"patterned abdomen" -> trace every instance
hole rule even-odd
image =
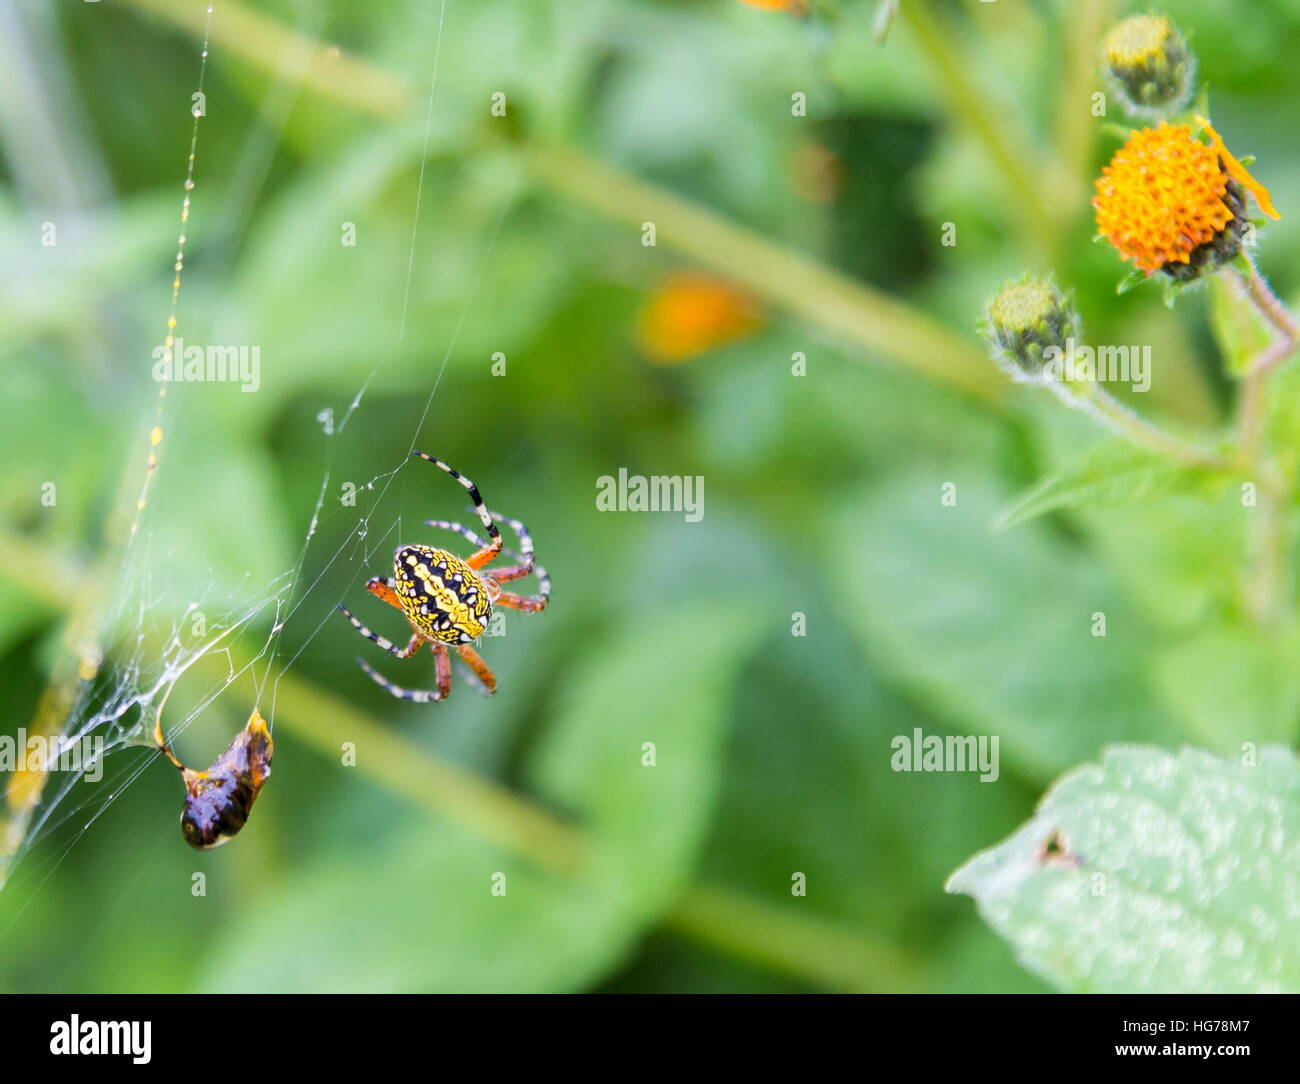
[[[475,640],[485,631],[492,612],[492,599],[483,580],[465,561],[446,551],[419,545],[399,547],[394,557],[395,587],[404,612],[413,627],[430,640],[448,644],[466,644]]]

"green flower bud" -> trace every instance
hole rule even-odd
[[[1105,68],[1122,103],[1130,116],[1159,117],[1178,112],[1188,104],[1193,91],[1195,60],[1174,23],[1164,15],[1137,15],[1120,22],[1108,34],[1104,42]]]
[[[1079,338],[1080,321],[1069,300],[1050,279],[1040,280],[1027,276],[1018,281],[1006,284],[991,301],[981,328],[992,349],[993,360],[1015,381],[1025,383],[1047,383],[1057,378],[1046,368],[1055,356],[1058,361],[1067,351],[1067,341]]]

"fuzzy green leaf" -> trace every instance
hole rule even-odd
[[[1137,268],[1133,268],[1121,279],[1116,288],[1117,294],[1123,294],[1145,283],[1150,281],[1151,277],[1145,272]]]
[[[1052,511],[1071,508],[1124,506],[1171,493],[1212,495],[1219,491],[1222,473],[1173,461],[1164,456],[1138,448],[1124,441],[1112,440],[1098,445],[1078,462],[1045,478],[1018,497],[997,519],[996,528],[1003,530]]]
[[[1118,741],[1173,742],[1182,735],[1147,683],[1151,632],[1087,554],[1035,523],[999,536],[988,529],[998,498],[974,481],[957,480],[953,507],[941,503],[940,483],[931,476],[906,476],[860,500],[861,509],[841,519],[841,535],[858,541],[848,571],[833,571],[846,625],[914,698],[965,734],[1000,734],[1004,765],[1045,780],[1098,753],[1102,746]],[[1104,617],[1105,636],[1095,632]]]
[[[1001,844],[972,858],[949,878],[947,890],[973,896],[984,919],[1013,945],[1025,965],[1064,990],[1076,992],[1300,992],[1300,774],[1295,756],[1284,747],[1265,747],[1252,759],[1226,760],[1189,748],[1175,756],[1155,748],[1125,746],[1108,749],[1100,765],[1090,764],[1071,771],[1050,789],[1032,819]]]
[[[1234,753],[1243,741],[1289,743],[1295,739],[1300,712],[1300,671],[1294,663],[1300,650],[1300,630],[1292,627],[1264,631],[1218,620],[1203,621],[1189,638],[1159,651],[1155,670],[1156,684],[1171,708],[1188,723],[1200,743],[1217,752]]]

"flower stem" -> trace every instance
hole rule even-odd
[[[1243,292],[1264,318],[1281,336],[1261,352],[1247,368],[1237,406],[1237,433],[1242,458],[1253,465],[1258,459],[1266,415],[1267,384],[1272,372],[1293,354],[1300,344],[1300,324],[1274,293],[1260,274],[1249,256],[1243,254],[1249,273],[1234,266],[1233,271]]]
[[[1280,335],[1247,368],[1237,406],[1237,436],[1241,458],[1258,478],[1258,506],[1243,592],[1246,609],[1257,624],[1268,624],[1281,616],[1283,599],[1289,596],[1286,554],[1290,544],[1291,525],[1289,484],[1264,449],[1264,430],[1268,415],[1268,394],[1272,373],[1300,347],[1300,323],[1272,290],[1247,252],[1242,254],[1245,268],[1232,267],[1240,287],[1262,316]]]
[[[1261,353],[1247,368],[1238,400],[1236,429],[1242,459],[1248,463],[1254,463],[1258,457],[1266,411],[1265,404],[1268,380],[1274,370],[1295,351],[1297,343],[1284,339],[1278,339]]]
[[[1300,342],[1300,322],[1277,296],[1260,273],[1250,256],[1243,250],[1242,255],[1249,272],[1244,271],[1237,267],[1233,268],[1246,294],[1262,315],[1293,347]]]
[[[1053,380],[1048,386],[1067,405],[1083,409],[1102,424],[1138,445],[1194,466],[1226,469],[1232,465],[1231,461],[1217,454],[1176,436],[1149,421],[1121,403],[1098,384],[1064,384]]]
[[[954,26],[928,2],[908,2],[900,7],[900,21],[905,23],[920,52],[926,57],[953,116],[975,139],[1004,178],[1015,212],[1013,220],[1030,246],[1049,255],[1054,250],[1061,224],[1057,207],[1069,205],[1068,200],[1058,204],[1051,197],[1062,181],[1060,164],[1054,159],[1040,160],[1021,118],[1002,106],[975,77],[967,48],[959,42],[960,35]]]
[[[1290,545],[1291,521],[1287,506],[1288,496],[1286,483],[1271,464],[1262,463],[1258,484],[1257,520],[1251,541],[1251,549],[1244,587],[1244,602],[1249,615],[1257,624],[1264,625],[1276,621],[1283,613],[1283,600],[1290,595],[1286,555]]]
[[[605,216],[639,230],[645,221],[654,222],[658,241],[719,272],[760,298],[832,334],[839,342],[865,349],[867,358],[888,360],[963,392],[996,410],[1004,401],[1003,383],[991,379],[986,358],[968,342],[927,314],[889,294],[852,279],[798,251],[746,229],[709,208],[632,175],[569,145],[538,143],[525,148],[527,169],[547,188]],[[864,357],[854,351],[850,358]]]

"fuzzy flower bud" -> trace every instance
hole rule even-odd
[[[1131,115],[1157,117],[1176,112],[1186,107],[1193,91],[1195,60],[1174,23],[1164,15],[1137,15],[1120,22],[1108,34],[1104,42],[1105,68],[1124,107]]]
[[[992,349],[993,360],[1015,381],[1025,383],[1046,383],[1055,378],[1046,368],[1052,358],[1047,352],[1054,348],[1063,353],[1067,348],[1067,340],[1079,338],[1080,321],[1069,300],[1050,279],[1041,280],[1026,276],[1019,281],[1006,284],[989,303],[986,319],[981,328]]]

